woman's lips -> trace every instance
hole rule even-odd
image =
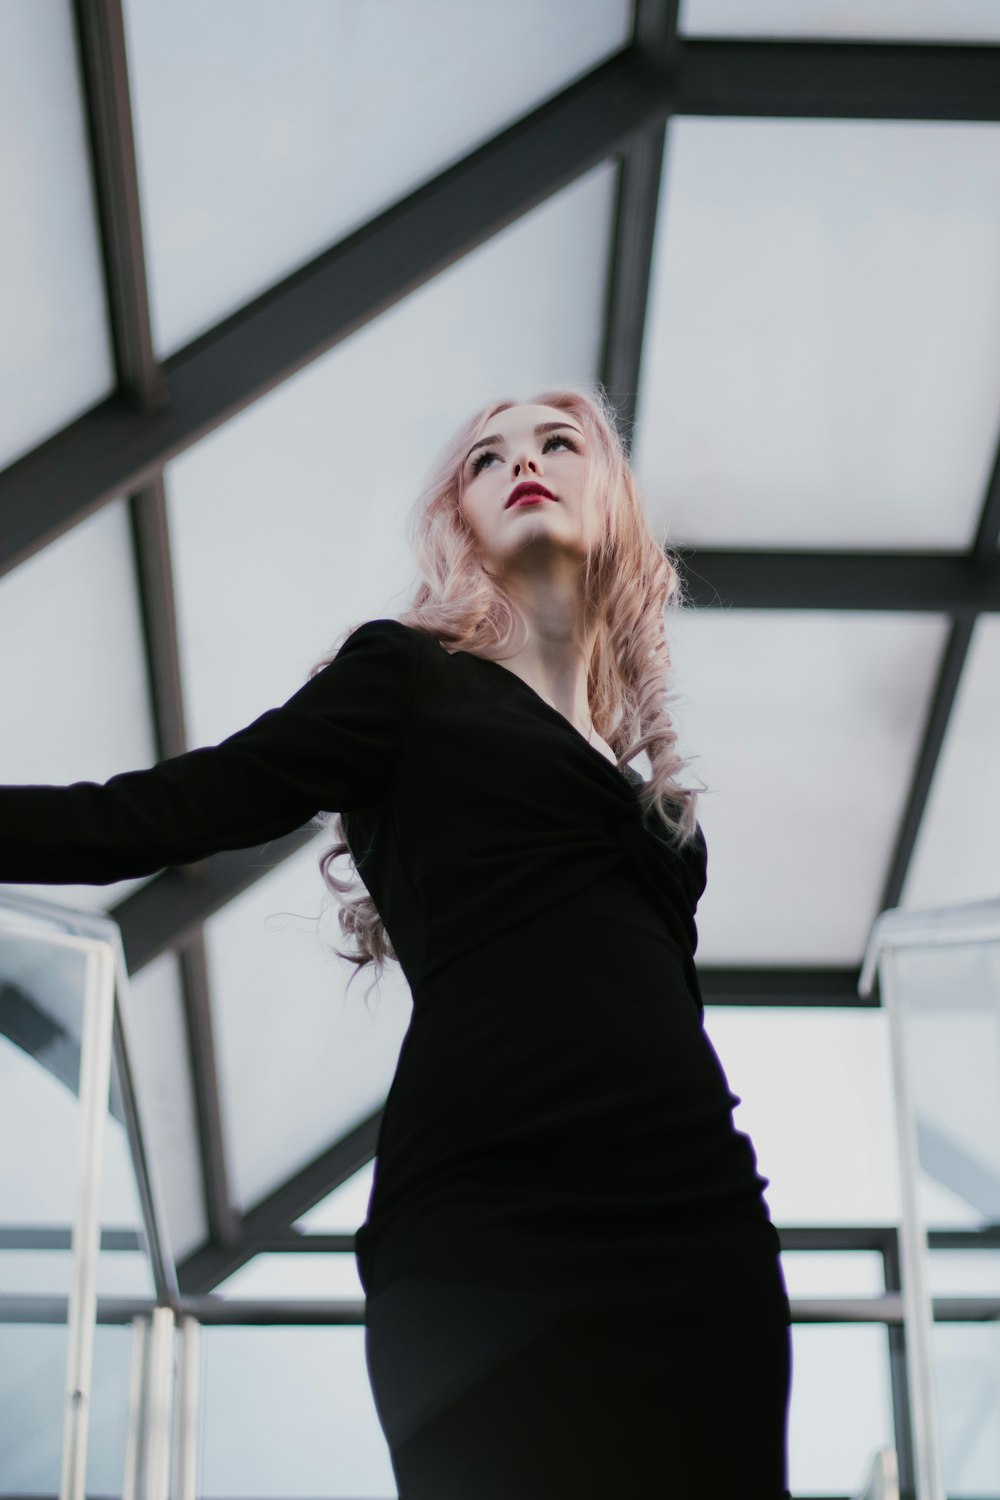
[[[531,492],[520,497],[511,504],[510,508],[517,508],[526,505],[546,501],[549,497],[538,492]]]

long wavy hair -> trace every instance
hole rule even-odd
[[[668,839],[678,850],[695,836],[697,790],[679,785],[678,777],[692,759],[680,757],[669,705],[677,696],[668,686],[671,668],[666,619],[685,603],[681,578],[665,538],[653,534],[622,439],[615,409],[601,386],[575,386],[545,391],[522,401],[498,400],[480,408],[456,431],[428,472],[407,520],[407,537],[416,558],[419,580],[410,607],[398,616],[401,623],[426,631],[446,648],[497,660],[518,651],[530,639],[530,623],[499,581],[484,569],[475,537],[460,506],[464,461],[469,449],[497,413],[520,404],[544,405],[564,411],[578,422],[586,436],[588,453],[586,506],[596,503],[600,531],[584,562],[582,583],[586,627],[597,626],[588,672],[588,703],[594,727],[614,751],[620,768],[643,750],[650,761],[651,777],[638,792],[644,812],[660,819]],[[371,963],[377,984],[386,962],[398,958],[373,901],[359,880],[340,813],[325,813],[319,821],[332,829],[337,841],[320,855],[322,880],[340,903],[340,932],[354,941],[353,951],[334,950],[360,970]],[[330,662],[360,621],[347,627],[329,652],[312,668],[311,677]],[[340,856],[348,858],[352,874],[338,880],[331,867]]]

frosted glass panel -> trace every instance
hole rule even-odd
[[[793,1301],[798,1298],[866,1297],[879,1296],[885,1294],[884,1260],[878,1251],[797,1251],[783,1250],[781,1254],[782,1267],[789,1296]]]
[[[107,325],[96,217],[87,157],[85,126],[70,7],[66,0],[5,0],[0,7],[0,138],[5,144],[0,156],[0,328],[0,469],[10,463],[105,396],[113,386],[114,372]]]
[[[670,626],[679,700],[675,707],[683,753],[699,757],[686,774],[712,789],[699,800],[699,816],[708,844],[708,885],[697,912],[700,963],[846,964],[860,962],[878,903],[910,780],[944,639],[944,623],[937,617],[831,612],[699,610],[686,612]]]
[[[363,1301],[365,1294],[359,1278],[354,1253],[348,1252],[310,1254],[306,1251],[258,1255],[215,1288],[213,1293],[231,1299],[338,1301]]]
[[[1000,615],[982,616],[975,630],[900,904],[910,907],[950,905],[1000,896],[1000,848],[997,837],[1000,814]]]
[[[965,548],[973,537],[997,444],[1000,377],[1000,127],[990,124],[692,118],[673,121],[662,187],[636,438],[636,465],[652,511],[678,542],[729,547]]]
[[[397,1492],[388,1454],[372,1400],[364,1358],[364,1329],[360,1327],[305,1327],[207,1328],[202,1335],[205,1348],[201,1429],[203,1433],[198,1494],[205,1500],[241,1495],[246,1500],[271,1500],[274,1496],[295,1497],[351,1496],[358,1500],[384,1500]]]
[[[83,780],[104,781],[119,772],[151,766],[155,756],[127,516],[122,502],[113,502],[0,580],[0,640],[18,647],[0,652],[0,701],[4,706],[4,725],[0,743],[0,783],[68,783]],[[107,910],[144,881],[134,879],[107,885],[53,885],[7,886],[56,902],[91,910]]]
[[[168,469],[168,491],[178,593],[180,642],[192,743],[213,743],[292,695],[326,647],[349,622],[400,612],[409,593],[414,564],[405,537],[405,523],[427,467],[456,426],[483,402],[512,395],[524,398],[556,382],[596,376],[614,182],[613,168],[601,166],[484,245],[177,459]],[[219,558],[226,567],[224,605],[220,597]]]
[[[748,1134],[755,1148],[759,1171],[770,1180],[765,1196],[774,1223],[784,1225],[892,1225],[899,1217],[899,1188],[886,1015],[882,1009],[783,1008],[707,1006],[705,1025],[734,1093],[742,1102],[733,1110],[736,1128]]]
[[[156,342],[161,353],[174,350],[596,66],[628,41],[631,8],[627,0],[508,0],[500,13],[491,0],[437,0],[432,6],[404,0],[295,0],[215,0],[207,7],[198,0],[131,0],[126,4]]]
[[[148,1130],[153,1158],[156,1163],[173,1254],[179,1261],[208,1237],[203,1192],[203,1174],[197,1130],[190,1056],[177,959],[167,953],[132,978],[129,996],[129,1018],[136,1089]]]
[[[205,929],[213,992],[223,1111],[238,1202],[247,1207],[302,1167],[384,1103],[411,1008],[410,991],[397,964],[388,965],[380,986],[365,1004],[365,990],[373,978],[369,970],[345,992],[354,967],[334,955],[333,946],[344,946],[331,896],[320,929],[316,926],[326,894],[318,869],[318,856],[333,839],[325,832],[210,920]]]
[[[918,1210],[925,1228],[987,1229],[1000,1222],[1000,942],[904,950],[894,955],[897,989],[901,997],[908,1092],[915,1118],[919,1169],[917,1185]]]
[[[949,1250],[932,1249],[928,1253],[925,1264],[927,1286],[932,1296],[979,1296],[1000,1297],[1000,1248],[989,1249]]]
[[[1000,41],[1000,19],[995,0],[755,0],[751,7],[743,0],[681,0],[679,19],[680,31],[692,36],[825,37],[841,40],[858,39],[969,41]]]
[[[295,1223],[294,1228],[304,1233],[319,1234],[353,1233],[365,1219],[374,1178],[374,1162],[355,1173]]]

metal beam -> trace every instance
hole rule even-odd
[[[878,908],[879,913],[894,908],[899,904],[939,760],[973,633],[973,618],[961,618],[952,624],[938,673],[916,763]]]
[[[908,1372],[906,1362],[905,1327],[903,1323],[887,1326],[890,1380],[895,1444],[899,1469],[899,1491],[904,1500],[915,1500],[915,1452]],[[894,1228],[886,1235],[882,1248],[884,1283],[887,1293],[901,1293],[902,1287],[898,1229]]]
[[[140,421],[162,411],[169,399],[164,373],[153,348],[124,28],[121,0],[73,0],[89,133],[110,319],[120,398],[132,406]],[[187,749],[172,567],[162,473],[156,471],[127,497],[157,760],[178,756]],[[177,944],[182,996],[192,1077],[207,1221],[213,1238],[231,1244],[238,1236],[238,1221],[232,1208],[216,1068],[207,964],[201,927],[195,927]]]
[[[168,868],[114,906],[108,913],[121,929],[128,971],[135,974],[156,958],[191,938],[201,924],[316,837],[316,828],[310,825],[257,848],[221,852],[188,869]]]
[[[644,333],[646,327],[650,277],[665,144],[666,122],[656,122],[637,135],[622,155],[618,173],[612,245],[599,378],[615,406],[626,447],[631,450]],[[678,0],[633,0],[633,46],[662,76],[669,76],[676,55]]]
[[[180,1296],[171,1304],[177,1314],[193,1316],[205,1326],[300,1326],[363,1325],[366,1318],[364,1300],[269,1300],[233,1299],[193,1293]],[[900,1324],[903,1319],[903,1302],[900,1294],[890,1293],[868,1297],[789,1298],[792,1323],[867,1324]],[[0,1325],[32,1323],[66,1325],[67,1298],[47,1295],[12,1294],[0,1296]],[[1000,1296],[933,1297],[932,1308],[934,1323],[1000,1322]],[[99,1297],[97,1304],[97,1324],[125,1324],[152,1311],[151,1300],[134,1297]],[[706,1309],[713,1307],[710,1293],[705,1298]],[[611,1292],[602,1305],[610,1306]]]
[[[241,1239],[240,1215],[234,1206],[234,1195],[223,1120],[207,961],[203,931],[200,927],[178,946],[182,1003],[188,1046],[189,1069],[191,1077],[208,1234],[212,1241],[226,1247],[238,1244]]]
[[[636,135],[666,118],[670,105],[669,86],[630,50],[613,58],[351,235],[174,356],[164,364],[169,405],[149,416],[138,412],[119,394],[105,401],[0,474],[0,575],[114,498],[141,487],[171,459],[587,171],[624,150]]]
[[[879,1003],[876,992],[864,999],[858,993],[859,969],[852,967],[733,967],[698,965],[699,982],[704,1005],[788,1007],[805,1006],[871,1008]]]
[[[153,352],[124,30],[121,0],[72,0],[93,169],[110,321],[119,392],[141,412],[151,413],[161,408],[167,398],[163,374]]]
[[[683,115],[934,121],[1000,121],[1000,46],[935,44],[693,39],[683,38],[677,51],[675,113]]]
[[[944,614],[967,618],[977,613],[1000,611],[1000,555],[980,562],[963,554],[919,552],[798,551],[762,552],[678,547],[680,567],[691,606],[757,609],[878,611]]]
[[[380,1109],[350,1131],[243,1216],[243,1243],[231,1249],[210,1243],[192,1253],[178,1268],[178,1280],[183,1293],[207,1293],[258,1253],[260,1247],[284,1235],[295,1221],[373,1159],[382,1117]]]
[[[183,754],[187,746],[172,564],[163,476],[156,477],[128,501],[158,761]],[[239,1217],[235,1210],[222,1117],[209,976],[203,926],[200,922],[186,926],[175,942],[193,1095],[206,1218],[211,1239],[227,1246],[239,1240]],[[205,888],[200,863],[177,868],[177,878],[199,897]]]

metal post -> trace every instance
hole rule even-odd
[[[124,1466],[122,1500],[139,1500],[139,1488],[145,1421],[146,1372],[149,1338],[149,1322],[145,1315],[132,1319],[133,1338],[131,1356],[128,1404],[128,1420]]]
[[[145,1453],[140,1500],[169,1500],[172,1416],[174,1375],[174,1313],[169,1307],[156,1307],[152,1314],[146,1409]]]
[[[913,1423],[916,1500],[946,1500],[932,1368],[931,1337],[933,1309],[925,1274],[926,1241],[918,1208],[919,1156],[916,1126],[905,1053],[906,1037],[897,972],[897,951],[884,946],[879,953],[879,979],[881,996],[888,1012],[891,1046],[901,1197],[900,1241],[906,1358]]]
[[[96,1304],[96,1284],[100,1245],[100,1191],[103,1162],[104,1130],[108,1110],[113,1021],[114,969],[110,949],[103,943],[84,944],[85,984],[79,1086],[80,1130],[80,1168],[78,1206],[72,1234],[73,1277],[68,1304],[67,1388],[59,1500],[85,1500],[85,1479]]]
[[[196,1500],[200,1396],[201,1324],[192,1316],[183,1316],[178,1321],[180,1342],[175,1427],[175,1440],[172,1500]]]

